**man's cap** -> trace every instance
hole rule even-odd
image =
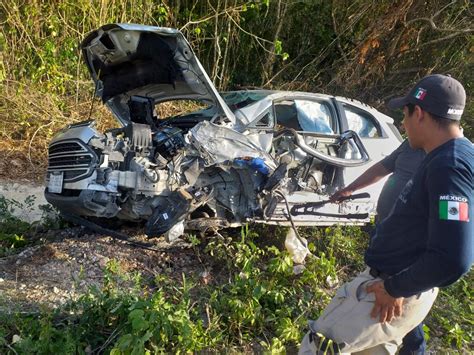
[[[420,106],[423,110],[442,118],[456,120],[460,120],[465,106],[466,96],[465,90],[460,82],[448,75],[434,74],[425,77],[418,82],[410,91],[406,96],[391,99],[386,106],[391,110],[401,108],[411,103],[412,104]]]

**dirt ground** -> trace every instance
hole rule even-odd
[[[70,300],[74,300],[92,285],[101,286],[104,278],[104,269],[110,260],[115,259],[123,271],[136,271],[148,278],[165,273],[172,277],[180,278],[182,273],[199,277],[208,277],[208,267],[203,264],[195,254],[190,245],[182,241],[169,244],[162,238],[155,238],[152,246],[159,251],[152,251],[133,246],[105,235],[91,234],[81,227],[73,227],[62,230],[46,232],[37,245],[26,248],[21,253],[1,258],[0,263],[0,312],[29,312],[44,307],[55,308]],[[145,236],[138,234],[133,239],[142,242],[147,241]]]

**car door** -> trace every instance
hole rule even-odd
[[[365,165],[345,169],[344,174],[344,185],[347,185],[353,181],[370,167],[390,154],[398,147],[401,142],[401,138],[397,130],[393,125],[393,120],[372,108],[356,101],[344,100],[339,99],[337,102],[342,116],[344,126],[348,129],[356,132],[359,136],[370,157],[370,162]],[[371,196],[371,202],[375,208],[378,197],[385,181],[385,178],[377,183],[361,190],[361,192],[368,192]]]

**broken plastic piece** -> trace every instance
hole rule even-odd
[[[301,238],[306,244],[306,245],[299,239],[297,237],[295,232],[292,227],[286,235],[285,243],[285,247],[292,257],[294,263],[298,264],[302,264],[307,255],[311,252],[309,250],[307,247],[307,242],[305,238]]]
[[[169,230],[165,233],[165,238],[168,243],[170,243],[176,240],[184,234],[184,221],[182,220],[176,224]]]

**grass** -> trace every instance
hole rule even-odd
[[[76,300],[54,310],[45,309],[39,313],[25,314],[19,308],[8,315],[0,315],[0,352],[8,354],[51,354],[90,353],[135,354],[173,352],[180,353],[201,351],[266,352],[278,353],[295,351],[305,331],[307,318],[316,318],[330,299],[338,285],[364,267],[362,257],[368,237],[367,232],[357,227],[306,228],[300,231],[310,242],[309,246],[316,257],[308,259],[304,271],[296,276],[293,272],[293,263],[289,254],[282,250],[285,229],[262,226],[246,226],[239,230],[230,230],[223,239],[215,237],[202,239],[192,236],[187,237],[195,253],[210,271],[212,277],[206,279],[196,271],[186,274],[166,272],[147,279],[140,274],[122,271],[118,260],[110,260],[105,268],[103,286],[91,288]],[[430,337],[440,339],[436,344],[438,351],[445,352],[472,349],[472,290],[473,272],[443,291],[425,324]],[[19,235],[18,231],[3,228],[13,223],[13,218],[4,208],[9,206],[7,200],[0,207],[3,212],[0,227],[2,238]],[[24,238],[21,243],[9,244],[9,254],[21,251],[24,246],[34,242]],[[25,230],[27,225],[17,225]]]

